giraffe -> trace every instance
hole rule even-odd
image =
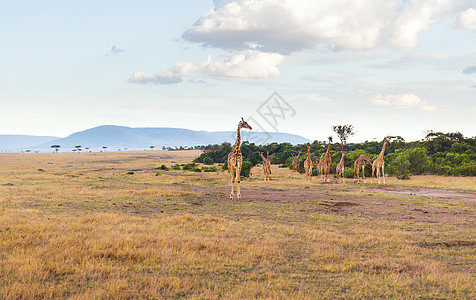
[[[265,181],[269,180],[270,173],[270,169],[268,160],[267,159],[263,154],[263,152],[259,152],[260,155],[263,161],[263,169],[265,178],[264,179]]]
[[[345,183],[344,178],[344,161],[345,151],[342,151],[342,154],[341,159],[337,165],[336,169],[337,181],[339,181],[339,178],[342,178],[342,182]]]
[[[238,125],[237,132],[237,138],[235,143],[230,153],[229,153],[227,162],[231,177],[231,182],[232,184],[230,198],[233,199],[234,195],[234,185],[236,180],[237,192],[237,196],[239,200],[241,198],[240,187],[240,175],[242,164],[241,142],[241,138],[240,133],[241,128],[245,128],[251,130],[253,128],[242,118]]]
[[[322,174],[323,176],[323,159],[324,153],[322,153],[318,163],[316,167],[318,173],[321,178],[322,179],[323,179]]]
[[[330,182],[329,175],[332,159],[331,161],[330,148],[330,147],[332,140],[332,136],[329,136],[328,138],[329,142],[327,150],[323,159],[323,166],[322,164],[324,176],[325,177],[324,181]]]
[[[293,170],[297,172],[299,165],[299,157],[302,151],[299,151],[298,155],[294,157],[293,158]]]
[[[308,150],[307,157],[305,161],[304,162],[304,168],[306,175],[308,183],[309,182],[311,182],[312,170],[312,161],[310,157],[310,145],[309,143],[307,144]]]
[[[362,174],[364,182],[365,182],[365,163],[366,161],[370,163],[372,166],[372,160],[367,156],[363,154],[362,154],[355,160],[354,165],[354,180],[357,174],[357,178],[356,181],[359,182],[360,180],[360,168],[362,168]]]
[[[380,177],[383,177],[383,184],[385,184],[384,166],[384,162],[383,158],[385,150],[386,145],[388,142],[387,138],[386,140],[385,138],[384,141],[382,149],[380,153],[377,158],[373,161],[372,166],[372,178],[374,175],[375,169],[376,171],[376,176],[378,179],[378,184],[380,184]],[[380,168],[382,173],[381,175],[380,173]]]

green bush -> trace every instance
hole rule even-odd
[[[159,169],[162,170],[163,170],[167,171],[168,169],[168,167],[164,165],[161,165]]]
[[[393,175],[394,175],[399,179],[409,179],[410,169],[411,165],[406,155],[398,155],[394,160],[391,168]]]
[[[214,160],[209,157],[205,157],[203,160],[203,163],[207,165],[213,165],[214,162],[212,161]]]
[[[195,163],[188,163],[183,166],[183,170],[187,170],[192,171],[197,168],[197,164]]]
[[[347,178],[353,178],[354,174],[354,172],[353,168],[347,167],[345,167],[344,170],[344,177]]]
[[[205,172],[217,172],[218,170],[216,166],[212,166],[210,167],[202,167],[202,170]]]
[[[196,163],[188,163],[183,166],[183,170],[185,170],[197,172],[202,172],[202,171],[198,166]]]
[[[240,176],[243,177],[249,177],[251,172],[252,166],[253,168],[253,163],[249,161],[243,161]]]
[[[181,168],[179,164],[176,164],[172,166],[172,169],[175,170],[180,170]]]

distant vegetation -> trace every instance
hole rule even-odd
[[[386,136],[389,142],[386,148],[384,159],[386,164],[385,172],[401,179],[407,179],[410,175],[431,174],[457,176],[476,176],[476,137],[466,138],[459,132],[449,133],[436,132],[430,131],[422,141],[406,142],[401,136]],[[294,146],[288,143],[274,143],[264,146],[260,146],[244,141],[241,147],[244,162],[248,162],[253,166],[262,162],[258,152],[269,152],[272,164],[278,164],[284,167],[292,167],[292,157],[300,151],[307,153],[306,143]],[[360,154],[366,154],[372,159],[376,158],[381,150],[383,142],[367,141],[363,143],[344,144],[343,149],[347,153],[344,159],[346,177],[353,177],[353,164]],[[194,160],[197,163],[211,164],[209,163],[226,163],[228,155],[232,148],[230,143],[224,143],[220,145],[210,145],[203,148],[204,152]],[[331,147],[332,164],[331,171],[335,172],[336,166],[341,157],[342,144],[334,143]],[[314,141],[311,145],[311,159],[320,158],[321,153],[326,152],[326,142]],[[301,154],[299,168],[299,172],[304,172],[303,165],[306,156]],[[371,168],[369,164],[365,171],[368,178],[371,174]]]

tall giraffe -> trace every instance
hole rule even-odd
[[[372,166],[372,178],[374,175],[375,169],[376,171],[376,176],[378,179],[378,184],[380,184],[380,177],[383,177],[383,182],[385,185],[384,165],[384,160],[383,158],[385,150],[386,145],[388,142],[387,138],[386,140],[385,138],[384,141],[382,149],[380,153],[377,158],[373,161]],[[382,173],[381,175],[380,173],[380,168]]]
[[[364,182],[365,182],[365,163],[366,161],[370,163],[372,166],[372,160],[367,156],[363,154],[362,154],[355,160],[354,165],[354,180],[357,174],[357,178],[356,181],[359,182],[360,180],[360,168],[362,168],[362,174]]]
[[[344,184],[344,161],[345,151],[342,151],[342,154],[341,159],[337,165],[336,170],[337,180],[338,182],[341,177]]]
[[[312,170],[312,161],[310,157],[310,146],[312,146],[308,143],[307,145],[308,149],[307,157],[305,161],[304,162],[304,168],[306,175],[308,183],[309,182],[311,182]]]
[[[263,169],[265,178],[264,179],[265,181],[269,180],[270,172],[270,168],[269,163],[267,159],[263,154],[263,152],[259,152],[260,155],[263,161]]]
[[[234,195],[234,185],[236,180],[237,190],[237,196],[239,200],[241,198],[240,187],[240,174],[242,166],[241,140],[240,132],[241,128],[246,128],[252,131],[252,127],[242,118],[238,125],[237,132],[237,138],[235,143],[230,153],[229,153],[227,162],[228,164],[228,168],[230,172],[232,185],[231,190],[230,198],[233,199]]]
[[[294,157],[293,158],[293,170],[297,172],[299,165],[299,157],[302,152],[303,151],[299,151],[298,155]]]
[[[320,157],[319,161],[316,167],[318,173],[321,178],[322,179],[323,179],[322,174],[323,176],[323,159],[324,153],[322,153]]]
[[[330,151],[330,147],[332,140],[332,136],[329,136],[328,139],[329,141],[327,150],[323,159],[323,169],[324,177],[325,177],[324,181],[330,182],[329,176],[332,159],[331,158]]]

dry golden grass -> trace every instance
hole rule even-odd
[[[304,176],[273,166],[272,181],[264,182],[261,167],[254,168],[252,177],[242,181],[243,200],[229,201],[229,177],[226,172],[210,173],[158,170],[159,165],[190,162],[199,153],[190,151],[178,152],[149,151],[145,152],[100,153],[2,154],[0,176],[0,299],[74,298],[79,299],[180,298],[207,299],[228,298],[232,299],[399,298],[443,298],[476,299],[476,199],[452,197],[435,198],[391,193],[388,189],[400,189],[404,186],[474,191],[471,185],[475,178],[415,177],[402,183],[390,177],[386,189],[373,184],[324,184],[315,177],[309,185]]]

